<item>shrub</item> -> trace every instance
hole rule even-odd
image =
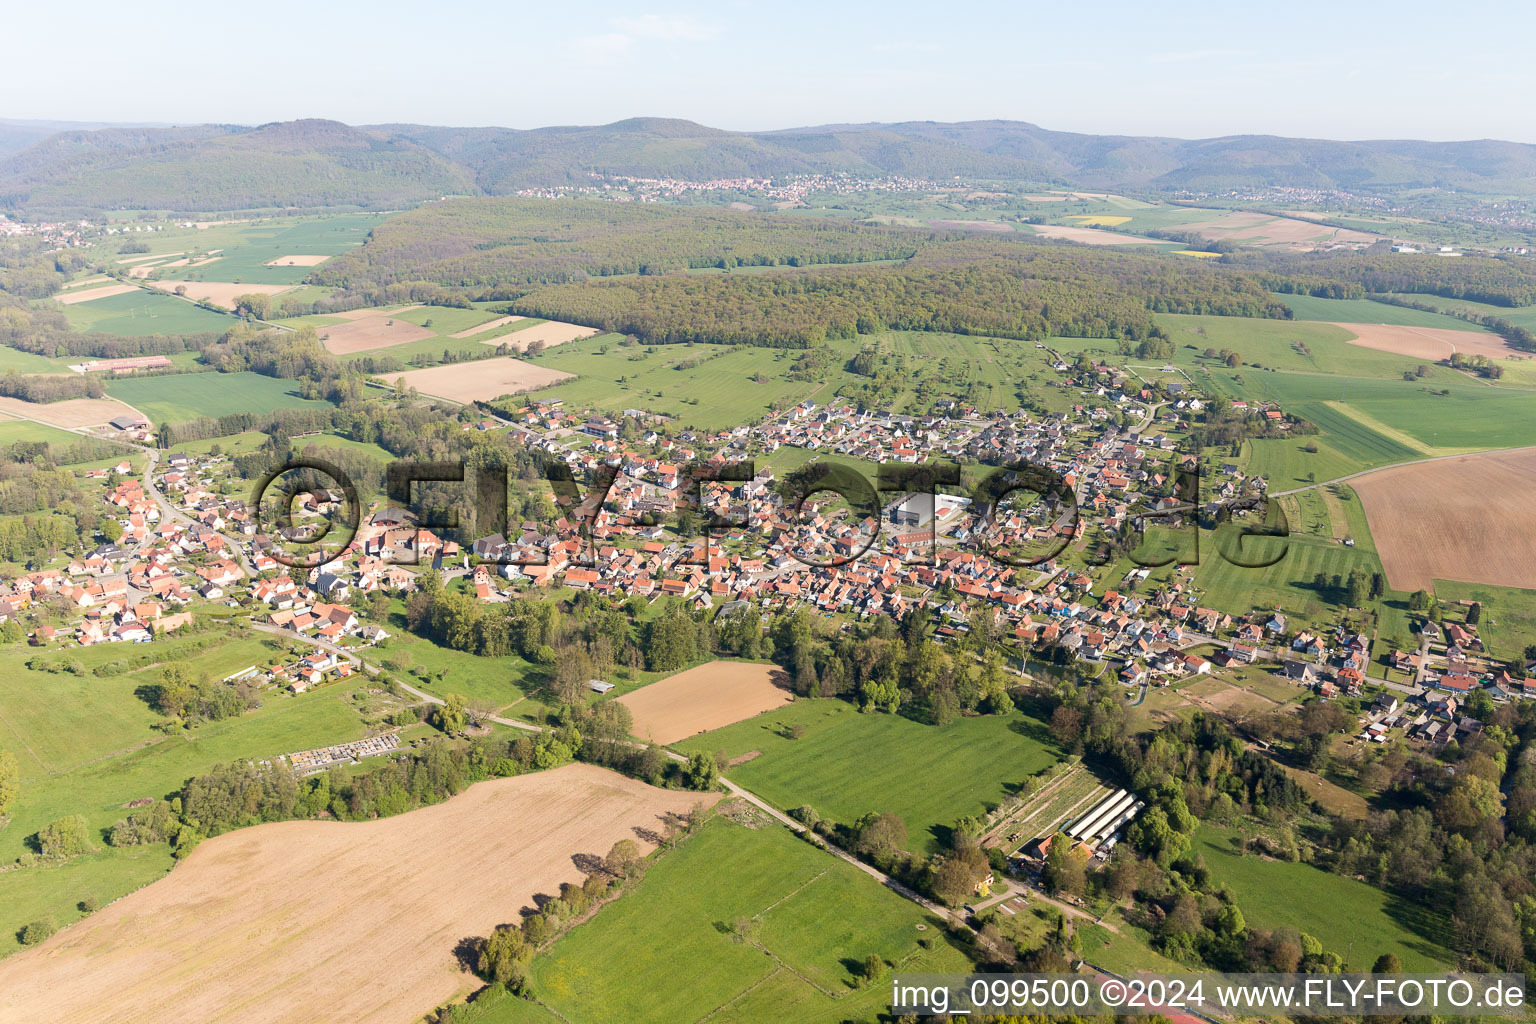
[[[57,931],[57,927],[50,921],[36,920],[25,925],[17,934],[18,939],[23,945],[30,946],[43,942]]]

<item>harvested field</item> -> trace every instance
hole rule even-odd
[[[317,328],[317,333],[325,348],[334,355],[341,355],[383,348],[423,340],[434,336],[434,331],[394,317],[392,313],[376,315],[352,319],[345,323]]]
[[[1099,227],[1117,227],[1132,220],[1131,216],[1119,215],[1074,215],[1065,218],[1080,226]]]
[[[1529,589],[1536,580],[1536,447],[1435,460],[1371,472],[1350,482],[1360,498],[1390,586],[1398,590],[1431,589],[1435,578]]]
[[[204,1024],[214,1022],[395,1024],[420,1017],[477,983],[460,971],[453,948],[463,938],[488,935],[497,924],[515,922],[538,894],[558,894],[560,883],[581,881],[577,858],[604,855],[615,841],[630,838],[647,850],[667,814],[684,814],[704,794],[656,789],[600,768],[578,764],[527,776],[483,782],[443,804],[367,823],[284,822],[245,829],[205,842],[167,877],[113,904],[46,942],[0,963],[0,1018],[35,1022]]]
[[[326,315],[345,320],[356,320],[381,315],[398,315],[422,307],[418,305],[407,305],[385,310],[381,310],[377,308],[366,308],[328,314]]]
[[[541,388],[575,376],[569,373],[540,366],[507,356],[491,359],[452,364],[385,375],[383,379],[392,385],[401,382],[423,394],[463,403],[494,398]]]
[[[634,735],[662,744],[669,744],[693,735],[735,723],[780,706],[792,700],[783,671],[775,666],[733,661],[714,661],[677,674],[618,698],[634,715]]]
[[[56,295],[54,300],[61,304],[70,305],[137,291],[136,286],[124,284],[112,284],[96,287],[88,288]]]
[[[295,255],[287,255],[267,262],[265,266],[285,266],[312,267],[320,264],[331,257],[324,255],[308,255],[299,254]]]
[[[139,416],[133,408],[117,400],[83,398],[47,403],[30,403],[16,398],[0,397],[0,411],[6,412],[65,428],[77,428],[104,424],[114,418],[125,415]]]
[[[1520,351],[1511,347],[1497,334],[1441,328],[1429,328],[1382,324],[1334,323],[1356,335],[1349,344],[1431,361],[1441,361],[1458,352],[1470,355],[1481,355],[1493,359],[1508,359],[1520,356]]]
[[[518,315],[511,315],[498,318],[452,334],[451,337],[458,339],[469,337],[499,328],[507,324],[519,321],[526,318]]]
[[[1070,240],[1089,244],[1108,245],[1151,244],[1148,239],[1114,232],[1090,228],[1061,225],[1031,225],[1035,233],[1044,237]]]
[[[1339,242],[1368,243],[1376,241],[1379,236],[1351,229],[1336,228],[1301,220],[1248,211],[1235,211],[1204,221],[1180,224],[1179,230],[1192,232],[1213,240],[1236,240],[1259,244],[1273,244],[1307,248]]]
[[[517,330],[512,333],[482,340],[482,344],[493,345],[506,344],[514,347],[519,351],[526,351],[527,347],[534,342],[542,342],[546,348],[555,346],[571,341],[593,336],[599,333],[598,329],[555,321],[549,321]]]
[[[151,282],[154,288],[174,294],[179,286],[185,286],[185,298],[203,301],[228,309],[233,307],[238,296],[248,294],[276,295],[296,287],[291,285],[243,284],[227,282],[183,281],[164,280]]]
[[[93,285],[110,283],[113,279],[105,275],[97,274],[71,283],[65,286],[65,290],[69,290],[87,287]]]

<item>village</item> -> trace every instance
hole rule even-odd
[[[377,504],[337,558],[304,570],[278,560],[283,537],[260,534],[228,455],[167,452],[141,480],[129,460],[84,472],[99,482],[121,533],[80,558],[7,581],[0,593],[0,620],[47,599],[73,612],[72,626],[39,625],[28,639],[37,646],[151,641],[190,624],[198,607],[223,607],[305,645],[306,654],[260,668],[260,681],[298,694],[355,672],[355,651],[387,641],[389,630],[358,612],[369,595],[408,593],[428,566],[484,603],[504,603],[528,591],[588,591],[615,600],[679,600],[696,609],[754,609],[762,616],[803,605],[832,620],[904,615],[918,605],[933,612],[939,643],[973,629],[979,618],[1017,654],[1016,671],[1028,674],[1031,662],[1080,665],[1084,677],[1115,677],[1138,705],[1153,691],[1262,666],[1301,693],[1360,698],[1368,685],[1388,693],[1362,718],[1362,742],[1381,742],[1394,733],[1436,746],[1477,727],[1465,704],[1474,692],[1497,702],[1536,697],[1536,681],[1483,656],[1475,624],[1424,622],[1418,651],[1393,651],[1389,665],[1409,682],[1371,673],[1371,638],[1342,627],[1292,626],[1282,612],[1202,607],[1194,578],[1182,572],[1154,586],[1148,569],[1122,562],[1109,578],[1087,556],[1105,537],[1266,495],[1267,482],[1223,465],[1200,511],[1175,496],[1175,470],[1195,468],[1178,443],[1203,404],[1174,381],[1155,388],[1093,365],[1077,378],[1084,398],[1064,414],[994,413],[956,407],[921,418],[802,401],[763,425],[673,437],[652,429],[626,441],[614,420],[565,410],[560,400],[531,401],[518,417],[466,423],[467,430],[515,429],[535,449],[564,461],[579,481],[611,472],[611,487],[559,508],[553,523],[523,522],[519,534],[482,536],[466,548],[418,525],[409,510]],[[955,493],[895,490],[862,515],[840,494],[812,492],[797,515],[793,468],[781,479],[768,467],[790,453],[791,468],[826,457],[865,472],[934,460],[988,467],[1027,463],[1053,472],[1070,503],[1036,496],[999,506],[994,514]],[[759,467],[751,479],[696,483],[689,473],[748,460]],[[326,515],[342,502],[338,491],[302,495],[299,518]],[[697,508],[692,523],[710,522],[705,541],[679,532],[678,512]],[[1242,404],[1240,411],[1284,422],[1283,411]],[[116,428],[128,439],[145,426],[126,422]]]

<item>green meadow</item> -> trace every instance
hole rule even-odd
[[[1291,927],[1315,936],[1327,950],[1345,957],[1346,970],[1365,971],[1383,953],[1397,954],[1405,970],[1412,972],[1439,972],[1456,963],[1456,955],[1438,941],[1448,930],[1445,923],[1400,899],[1359,881],[1332,874],[1310,865],[1267,860],[1255,855],[1240,855],[1232,846],[1233,832],[1205,825],[1196,836],[1195,851],[1205,860],[1215,883],[1231,890],[1249,925],[1267,928]]]
[[[933,853],[947,843],[950,825],[962,815],[979,815],[998,804],[1027,778],[1060,758],[1041,724],[1021,714],[961,718],[942,727],[925,724],[897,715],[861,713],[843,701],[802,699],[782,708],[675,744],[681,751],[723,751],[732,760],[757,752],[749,759],[727,770],[733,780],[785,810],[809,804],[819,814],[849,825],[868,812],[892,812],[902,817],[908,827],[910,850]],[[792,738],[795,725],[805,728],[802,738]]]
[[[328,408],[328,403],[299,396],[297,382],[248,372],[233,373],[206,372],[113,380],[107,386],[108,395],[133,406],[156,423],[184,421],[203,416],[214,417],[238,412],[261,413],[277,409]]]
[[[1277,293],[1274,297],[1292,309],[1297,320],[1348,323],[1379,324],[1472,331],[1486,333],[1484,328],[1443,314],[1414,309],[1368,299],[1349,300]]]
[[[65,306],[65,314],[73,330],[131,337],[172,334],[223,333],[237,323],[234,317],[213,312],[184,299],[149,289],[135,291]]]
[[[473,1024],[572,1021],[588,1024],[672,1024],[711,1013],[711,1020],[742,1022],[770,1019],[825,1023],[870,1019],[890,1003],[886,986],[857,987],[851,968],[874,954],[902,971],[966,971],[969,961],[946,942],[939,921],[848,864],[761,820],[746,826],[720,816],[656,860],[639,883],[535,958],[531,970],[532,1002],[493,996],[472,1007],[466,1019]],[[755,921],[756,938],[738,943],[730,928],[739,917]]]
[[[30,837],[51,821],[77,813],[87,818],[98,853],[59,866],[43,864],[0,874],[0,956],[13,950],[15,928],[39,916],[51,916],[61,925],[72,919],[70,908],[87,894],[108,900],[138,887],[169,864],[162,846],[157,857],[139,851],[107,848],[103,832],[128,813],[126,803],[143,798],[160,798],[179,788],[185,780],[220,763],[271,756],[362,737],[363,722],[340,688],[328,687],[298,697],[271,691],[262,694],[262,706],[238,717],[165,734],[152,727],[161,720],[144,699],[164,665],[176,660],[197,675],[217,679],[285,656],[263,639],[238,637],[198,650],[199,633],[144,646],[113,644],[40,652],[22,647],[0,653],[0,747],[14,753],[20,765],[20,796],[12,807],[10,823],[0,831],[0,863],[10,863],[29,849]],[[159,657],[155,664],[135,669],[117,666],[147,651]],[[11,907],[26,907],[26,918],[10,924]],[[79,666],[79,673],[62,670],[66,661]],[[111,670],[100,676],[93,674],[98,666]]]

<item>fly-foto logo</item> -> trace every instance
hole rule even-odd
[[[635,530],[652,534],[669,526],[679,547],[694,551],[702,538],[702,552],[680,563],[708,566],[726,535],[742,536],[759,524],[780,553],[813,568],[835,568],[853,563],[875,548],[887,526],[894,530],[893,544],[909,555],[933,561],[941,544],[956,544],[1009,567],[1038,568],[1053,562],[1069,545],[1088,541],[1076,488],[1056,469],[1026,461],[979,467],[967,474],[958,463],[880,464],[874,478],[852,466],[830,462],[812,463],[778,483],[774,499],[752,497],[766,492],[754,460],[698,462],[686,467],[669,514],[658,501],[643,511],[627,510]],[[1217,556],[1235,565],[1260,569],[1277,564],[1288,552],[1286,518],[1274,500],[1256,494],[1202,503],[1199,470],[1177,467],[1170,472],[1171,493],[1126,504],[1098,522],[1097,541],[1085,557],[1091,565],[1123,557],[1144,568],[1200,563],[1202,534],[1215,533]],[[508,471],[505,465],[396,461],[386,468],[386,492],[389,503],[410,513],[418,530],[454,532],[482,563],[521,566],[548,565],[547,549],[538,542],[510,543]],[[362,515],[356,485],[340,466],[301,455],[274,467],[257,482],[253,503],[267,555],[285,566],[308,569],[342,558],[358,534]],[[594,528],[613,499],[620,469],[605,464],[583,485],[564,461],[547,463],[543,475],[562,513],[560,524],[537,524],[520,534],[578,540],[569,565],[595,566]],[[416,544],[381,548],[377,555],[388,564],[416,564],[421,548]],[[820,514],[830,506],[840,510],[835,517]],[[475,536],[464,536],[466,517]]]

